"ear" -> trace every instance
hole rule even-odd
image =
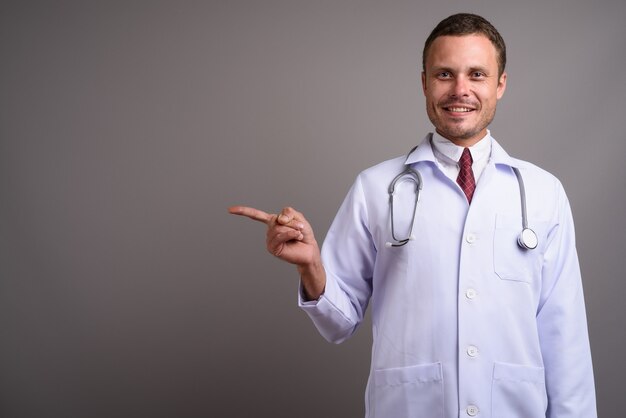
[[[426,75],[424,71],[423,70],[421,74],[421,79],[423,92],[425,95],[426,91]]]
[[[497,92],[497,98],[498,100],[502,97],[504,93],[506,88],[507,74],[506,72],[503,72],[498,81]]]

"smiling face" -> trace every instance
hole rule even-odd
[[[488,38],[481,34],[458,36],[440,36],[432,42],[425,59],[425,68],[422,74],[422,84],[426,102],[427,114],[439,134],[460,146],[467,147],[473,145],[486,135],[488,126],[495,116],[496,104],[503,94],[506,86],[506,73],[499,75],[496,49]]]

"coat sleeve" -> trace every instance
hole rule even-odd
[[[556,225],[549,234],[542,273],[542,290],[537,316],[539,335],[546,376],[546,386],[548,397],[547,418],[597,417],[593,373],[581,276],[575,244],[574,226],[570,206],[561,184],[557,183],[558,208]]]
[[[326,286],[324,292],[317,301],[309,302],[302,301],[302,291],[299,296],[299,305],[309,316],[322,336],[330,342],[341,343],[352,335],[362,320],[372,292],[372,276],[376,252],[368,226],[368,214],[360,175],[352,187],[341,206],[328,232],[322,248],[322,259],[326,273]]]

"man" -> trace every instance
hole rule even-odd
[[[573,417],[596,417],[594,384],[580,272],[576,253],[572,216],[563,188],[555,177],[530,163],[511,158],[487,131],[507,82],[505,44],[496,29],[480,16],[459,13],[442,21],[427,39],[423,53],[422,83],[428,116],[436,129],[406,156],[381,163],[361,173],[343,203],[327,235],[321,255],[310,226],[302,214],[288,207],[276,216],[248,207],[231,207],[229,212],[267,223],[267,248],[273,255],[297,265],[301,278],[300,304],[326,339],[337,343],[349,338],[361,321],[368,304],[372,303],[373,354],[366,396],[366,417],[455,417],[472,416],[498,418]],[[389,188],[395,188],[390,205]]]

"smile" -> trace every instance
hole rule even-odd
[[[447,111],[458,113],[464,113],[473,111],[474,109],[469,108],[465,107],[445,107],[443,108]]]

